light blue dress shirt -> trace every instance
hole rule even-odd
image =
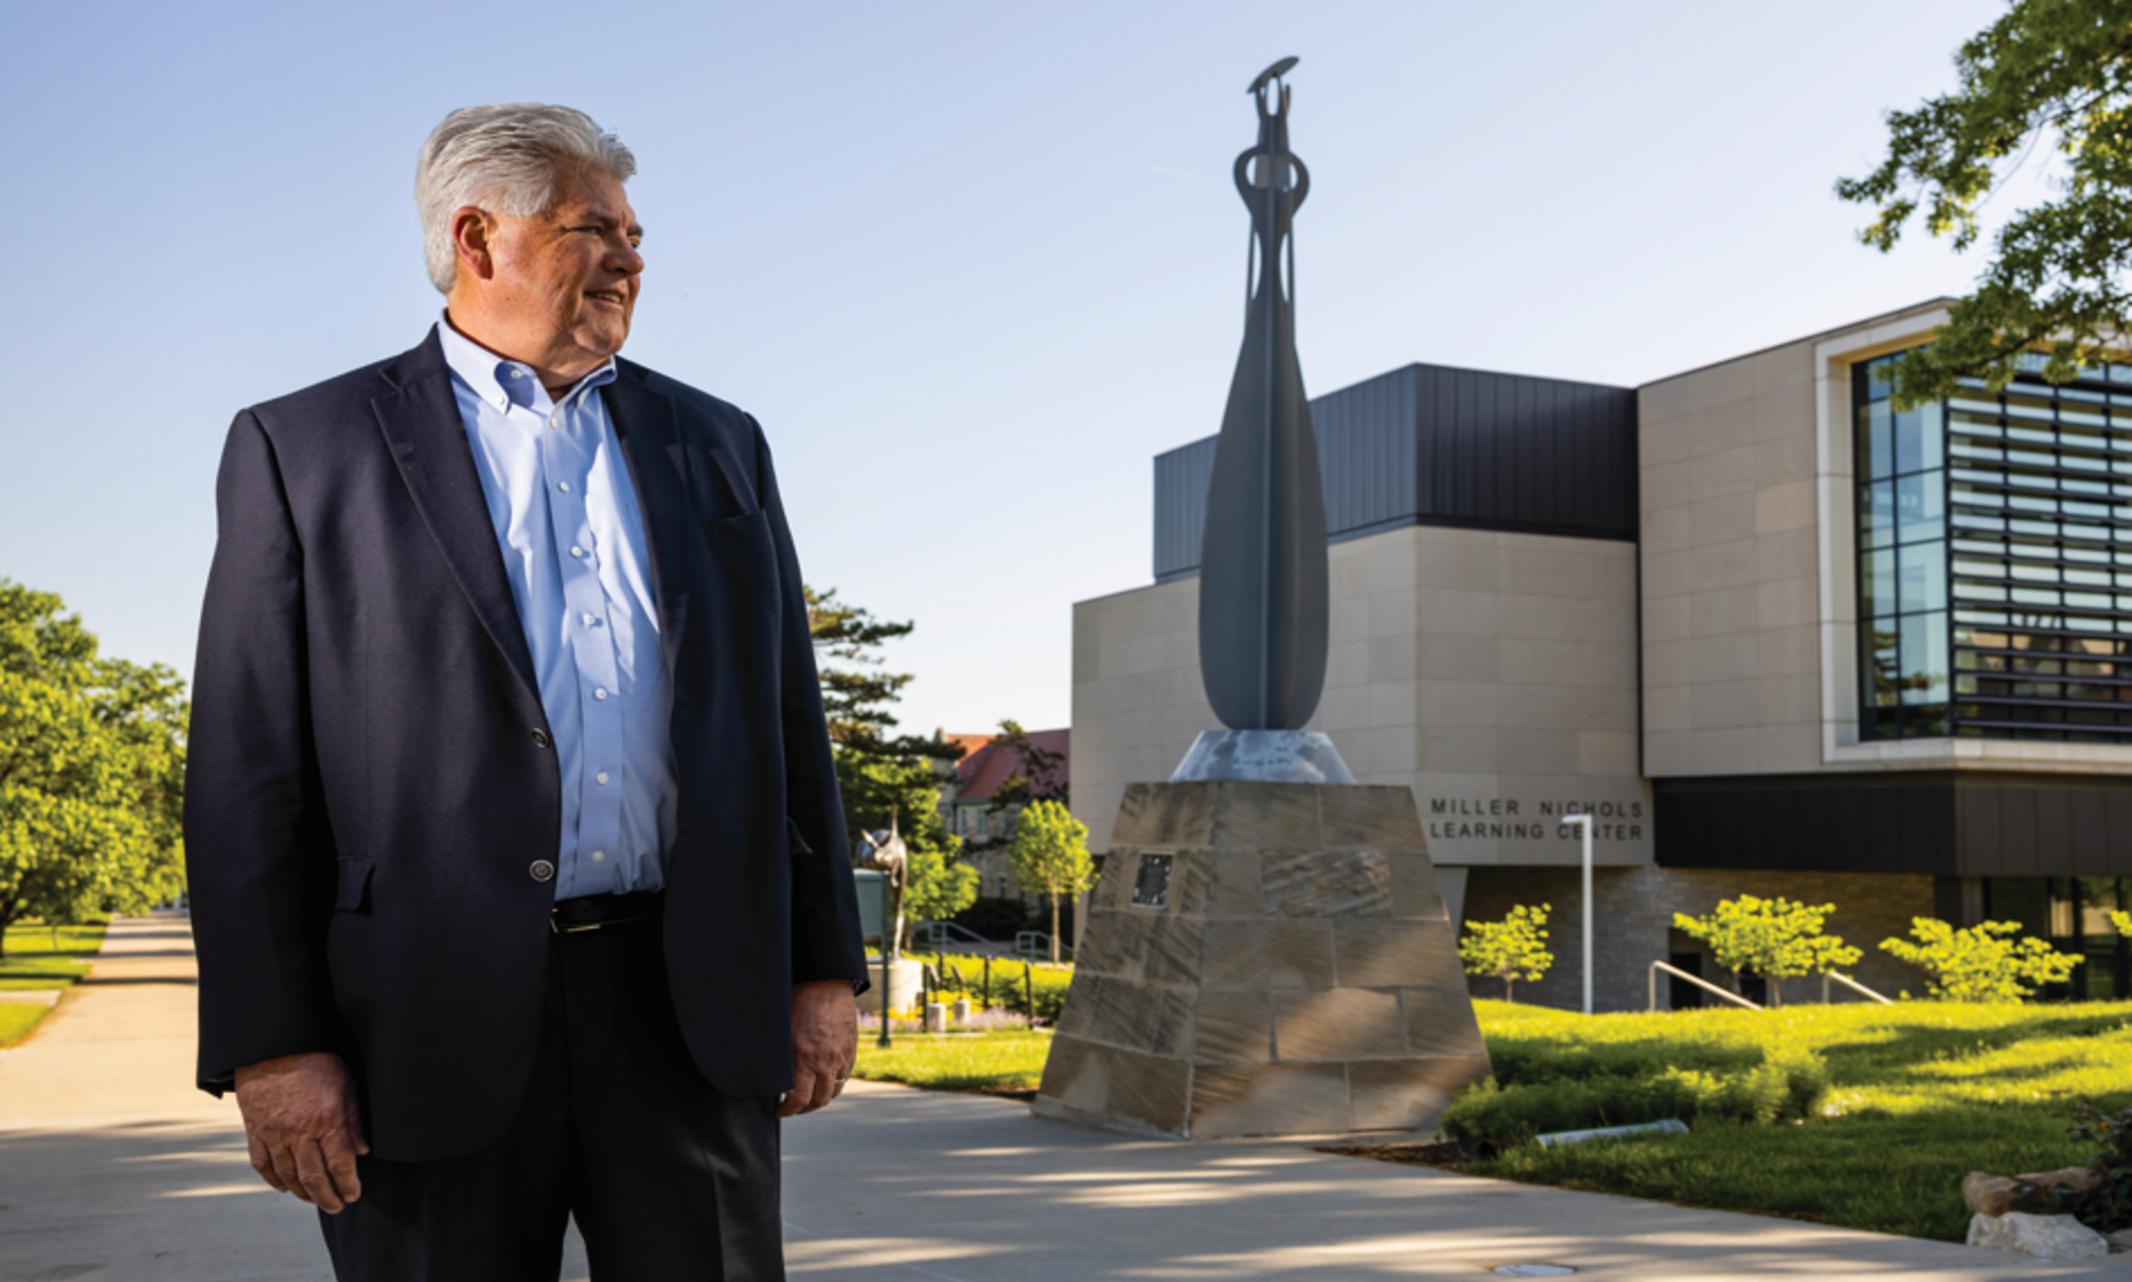
[[[674,830],[677,786],[669,733],[672,686],[664,665],[645,522],[600,389],[617,376],[611,358],[553,402],[531,367],[498,356],[458,333],[446,318],[437,328],[532,661],[560,768],[561,824],[555,899],[662,889]]]

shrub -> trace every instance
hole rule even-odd
[[[2098,1178],[2089,1190],[2076,1190],[2062,1184],[2051,1190],[2050,1198],[2054,1212],[2070,1214],[2098,1232],[2111,1233],[2132,1227],[2132,1108],[2107,1116],[2084,1098],[2074,1105],[2071,1139],[2101,1144],[2102,1148],[2087,1165]]]
[[[2032,995],[2037,984],[2063,982],[2084,959],[2078,955],[2058,953],[2040,938],[2011,939],[2021,928],[2017,921],[1983,922],[1971,928],[1957,930],[1944,920],[1914,917],[1912,932],[1918,943],[1898,938],[1884,939],[1879,946],[1904,961],[1925,969],[1931,977],[1929,995],[1942,1000],[1977,1002],[2016,1000]]]
[[[1834,904],[1808,905],[1783,898],[1765,899],[1745,893],[1737,899],[1720,901],[1708,917],[1698,918],[1679,913],[1673,915],[1676,928],[1711,945],[1718,965],[1739,974],[1747,971],[1766,978],[1774,1005],[1781,998],[1779,981],[1855,964],[1862,954],[1837,936],[1824,934],[1824,922],[1835,910]]]
[[[1675,1118],[1691,1123],[1723,1122],[1766,1125],[1814,1116],[1826,1095],[1829,1085],[1825,1065],[1812,1055],[1794,1053],[1765,1061],[1754,1051],[1754,1062],[1719,1071],[1668,1065],[1649,1073],[1630,1074],[1602,1071],[1588,1076],[1532,1079],[1505,1086],[1494,1076],[1458,1095],[1439,1123],[1449,1137],[1461,1139],[1506,1139],[1555,1132],[1637,1124]]]
[[[1505,919],[1495,922],[1472,921],[1466,924],[1467,933],[1457,946],[1467,974],[1492,977],[1503,980],[1506,1000],[1514,1001],[1514,983],[1519,980],[1536,982],[1543,978],[1555,959],[1545,946],[1549,933],[1544,929],[1552,905],[1543,904],[1536,908],[1523,905],[1514,906]]]

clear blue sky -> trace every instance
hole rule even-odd
[[[1829,192],[1878,156],[1882,111],[1951,86],[1950,54],[2004,8],[1986,0],[1789,0],[1785,3],[1288,3],[443,5],[439,3],[8,5],[0,22],[5,302],[0,334],[14,373],[0,408],[9,490],[0,508],[0,576],[62,593],[118,655],[188,671],[213,530],[212,481],[222,434],[236,409],[413,346],[435,315],[409,190],[417,145],[445,111],[474,102],[536,99],[581,106],[636,149],[649,270],[628,355],[752,409],[770,431],[809,580],[919,630],[891,658],[918,677],[901,710],[910,729],[1064,725],[1070,716],[1070,603],[1148,582],[1151,455],[1217,429],[1240,334],[1247,218],[1225,175],[1256,129],[1245,84],[1277,56],[1299,54],[1291,139],[1314,173],[1297,240],[1300,344],[1307,385],[1322,393],[1415,360],[1630,385],[1967,286],[1978,266],[1927,240],[1884,258],[1854,242],[1861,215]]]

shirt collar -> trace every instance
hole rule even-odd
[[[457,331],[446,314],[440,317],[437,328],[444,357],[451,371],[484,401],[500,411],[513,405],[537,411],[548,409],[549,397],[530,366],[497,355]],[[611,356],[577,382],[559,400],[564,406],[590,390],[612,382],[616,376],[615,360]]]

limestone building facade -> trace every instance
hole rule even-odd
[[[2123,995],[2131,959],[2106,914],[2132,905],[2132,365],[2100,367],[2061,389],[2030,378],[1911,411],[1895,411],[1884,379],[1887,358],[1930,340],[1944,301],[1867,320],[1632,389],[1415,365],[1313,400],[1331,533],[1332,643],[1325,696],[1309,728],[1330,733],[1359,780],[1413,788],[1452,920],[1498,918],[1512,903],[1551,903],[1557,966],[1533,998],[1568,1005],[1578,996],[1578,836],[1564,814],[1595,814],[1595,982],[1601,1009],[1643,1008],[1654,959],[1718,977],[1671,920],[1742,892],[1837,903],[1832,929],[1868,953],[1852,974],[1882,991],[1921,990],[1923,980],[1874,947],[1917,917],[2013,919],[2090,957],[2063,996]],[[1210,437],[1157,456],[1153,581],[1075,606],[1072,805],[1102,853],[1127,784],[1166,779],[1199,731],[1216,727],[1197,672],[1197,528],[1214,446]],[[1658,983],[1659,1005],[1694,999],[1692,985]]]

